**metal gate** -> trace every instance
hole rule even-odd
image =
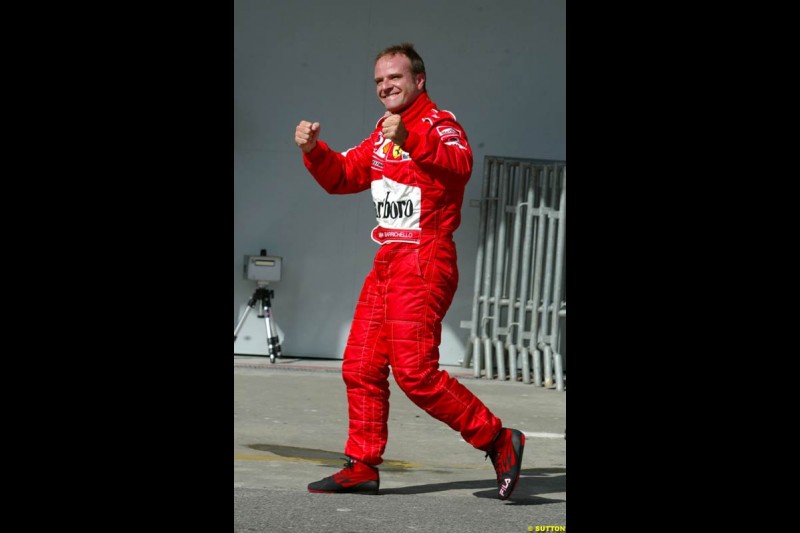
[[[565,341],[562,337],[566,316],[565,240],[566,236],[566,161],[559,161],[486,156],[484,162],[484,175],[481,194],[478,244],[471,321],[461,321],[461,327],[471,331],[462,365],[466,367],[473,366],[475,377],[517,381],[550,387],[555,384],[558,391],[565,391]]]

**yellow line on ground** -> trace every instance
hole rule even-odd
[[[266,456],[256,455],[248,455],[234,454],[234,461],[271,461],[294,462],[312,462],[333,463],[333,461],[312,459],[308,459],[292,457]]]
[[[337,465],[343,461],[340,459],[310,459],[303,457],[282,457],[275,455],[248,455],[237,453],[233,454],[233,461],[281,461],[287,463],[320,463],[328,465]],[[408,463],[404,461],[384,461],[382,465],[389,466],[394,466],[402,468],[421,468],[425,466],[418,463]]]
[[[325,464],[336,465],[342,463],[342,459],[305,458],[295,457],[271,456],[257,455],[234,454],[234,461],[265,461],[296,462],[319,463]],[[390,461],[383,461],[383,465],[404,468],[420,468],[425,466],[421,464],[399,461]]]
[[[268,461],[321,464],[337,466],[342,465],[342,459],[307,458],[276,456],[258,455],[238,454],[234,453],[234,461]],[[385,467],[408,468],[444,468],[467,469],[481,469],[491,468],[491,463],[488,463],[488,467],[482,463],[478,464],[466,464],[430,465],[392,460],[385,460],[381,466]]]

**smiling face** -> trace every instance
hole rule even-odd
[[[374,80],[376,84],[377,96],[387,110],[393,113],[399,113],[413,103],[419,95],[424,92],[425,74],[412,74],[411,61],[405,55],[399,54],[381,56],[376,62]]]

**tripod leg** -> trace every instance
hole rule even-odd
[[[265,298],[263,301],[263,314],[265,321],[267,340],[269,354],[271,363],[275,364],[275,358],[281,356],[281,348],[276,330],[274,331],[271,312],[269,305],[269,299]]]
[[[253,307],[256,300],[253,296],[248,302],[247,306],[235,329],[234,334],[234,342],[236,341],[238,334],[242,327],[249,313]]]

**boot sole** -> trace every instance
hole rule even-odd
[[[308,492],[312,493],[325,494],[353,494],[376,495],[380,494],[378,490],[335,490],[331,491],[317,490],[308,489]]]
[[[344,487],[337,489],[325,490],[308,488],[308,492],[312,493],[331,494],[355,494],[378,495],[379,491],[379,483],[365,482],[359,486],[349,487]]]

